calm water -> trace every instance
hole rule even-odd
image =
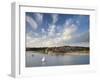
[[[78,55],[72,56],[68,55],[60,56],[62,55],[56,56],[52,56],[45,54],[36,53],[36,52],[27,51],[26,54],[26,67],[35,67],[39,66],[37,67],[42,66],[52,66],[65,65],[73,65],[77,64],[75,65],[82,64],[89,64],[89,56],[87,55]],[[47,61],[43,62],[41,61],[44,56],[46,60]]]

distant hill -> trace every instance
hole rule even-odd
[[[61,54],[72,52],[89,52],[89,47],[85,47],[73,46],[62,46],[60,47],[41,47],[35,48],[37,47],[33,48],[26,48],[26,51],[35,51],[47,54],[52,54],[50,53],[54,54],[52,53]]]

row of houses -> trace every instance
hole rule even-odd
[[[26,51],[38,51],[46,54],[55,53],[65,53],[69,52],[82,51],[89,51],[89,47],[84,47],[70,46],[62,46],[60,47],[46,47],[32,48],[26,48]]]

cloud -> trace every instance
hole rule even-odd
[[[55,32],[56,25],[49,25],[48,32],[48,36],[52,36],[56,33]]]
[[[41,24],[43,20],[43,14],[39,13],[35,13],[34,16],[35,14],[35,19],[38,24]]]
[[[52,23],[47,26],[48,27],[47,31],[45,28],[40,28],[41,30],[39,31],[42,31],[38,33],[34,32],[30,32],[30,34],[28,34],[26,40],[27,38],[26,47],[46,47],[61,46],[69,45],[76,46],[88,46],[89,44],[89,32],[88,32],[77,34],[78,26],[79,25],[76,25],[81,23],[77,22],[79,21],[76,22],[78,23],[76,24],[74,23],[73,19],[69,18],[71,19],[66,19],[64,24],[60,25],[58,25],[54,24],[58,21],[58,16],[59,15],[55,14],[50,15],[52,16]],[[31,24],[32,26],[36,24],[37,26],[35,28],[33,27],[35,29],[37,28],[39,24],[38,25],[39,21],[41,24],[43,21],[43,15],[39,13],[40,14],[35,14],[36,16],[35,15],[35,20],[34,20],[28,16],[27,15],[29,22],[31,21],[30,25]]]
[[[83,32],[85,33],[80,34],[77,41],[80,42],[89,42],[89,31],[87,32]]]
[[[37,29],[38,25],[34,19],[29,16],[26,16],[26,22],[28,22],[32,28],[33,30]]]
[[[55,24],[58,20],[58,14],[54,14],[50,15],[52,16],[52,24]]]
[[[79,34],[78,34],[73,38],[72,42],[76,43],[79,42],[89,42],[89,31]]]
[[[47,34],[48,34],[44,28],[42,28],[41,31],[41,37],[43,38],[47,38]]]
[[[89,47],[89,42],[79,42],[75,43],[70,43],[67,45],[74,46],[80,46],[85,47]]]
[[[62,39],[64,40],[68,40],[73,39],[71,38],[75,35],[74,34],[72,34],[76,32],[78,27],[76,27],[78,26],[71,22],[73,21],[70,19],[68,20],[66,20],[64,24],[64,28],[62,34]]]
[[[49,25],[48,32],[48,36],[52,37],[53,36],[57,33],[55,33],[57,26],[55,24],[58,20],[58,14],[51,14],[52,19],[52,23],[50,24]]]
[[[79,25],[80,25],[80,21],[78,20],[76,20],[76,24]]]
[[[26,36],[26,42],[29,43],[30,43],[30,40],[31,42],[33,38],[32,37],[31,33],[27,33]]]
[[[59,46],[64,45],[64,43],[63,43],[61,38],[60,37],[50,38],[46,36],[46,38],[44,37],[39,38],[41,37],[38,38],[32,38],[34,39],[30,38],[32,39],[26,44],[26,47],[46,47]]]
[[[85,34],[76,35],[76,36],[73,34],[71,34],[75,32],[73,32],[74,30],[77,31],[74,29],[72,30],[73,27],[69,27],[71,28],[67,28],[68,33],[69,32],[66,36],[65,38],[65,34],[63,37],[63,33],[65,32],[59,33],[60,36],[56,36],[56,34],[54,34],[54,37],[51,37],[47,35],[44,35],[40,37],[35,38],[37,37],[32,37],[28,35],[27,38],[28,42],[27,40],[27,44],[26,47],[52,47],[57,46],[55,47],[60,46],[68,45],[73,46],[81,46],[88,47],[89,46],[88,37],[88,32],[84,33]]]
[[[32,17],[28,16],[26,16],[26,22],[28,22],[30,26],[31,26],[33,30],[37,29],[42,22],[43,20],[43,14],[38,13],[34,13],[35,18],[33,19]]]
[[[79,46],[89,47],[89,31],[88,31],[86,32],[85,32],[75,35],[74,36],[70,41],[70,43],[69,41],[70,45]]]
[[[42,28],[41,31],[44,35],[46,32],[44,28]]]
[[[71,26],[64,26],[64,28],[62,32],[58,32],[58,33],[55,32],[55,28],[58,26],[54,25],[50,25],[47,33],[49,35],[45,35],[45,34],[43,36],[36,38],[34,37],[30,39],[33,39],[29,42],[27,42],[27,47],[45,47],[49,46],[47,47],[57,46],[61,46],[65,45],[65,42],[71,39],[72,39],[74,31],[75,32],[77,28],[77,26],[73,24],[69,25]],[[41,33],[46,33],[45,29],[42,28],[41,31],[43,32]]]
[[[71,19],[66,19],[64,24],[62,25],[65,27],[66,27],[70,26],[73,22],[74,21],[70,18]]]

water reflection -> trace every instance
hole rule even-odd
[[[62,56],[61,55],[57,56],[53,56],[45,54],[38,53],[34,52],[27,51],[26,54],[26,67],[30,67],[43,66],[53,66],[64,65],[68,65],[83,64],[89,64],[89,56],[87,55],[78,55],[72,56],[68,55]]]

